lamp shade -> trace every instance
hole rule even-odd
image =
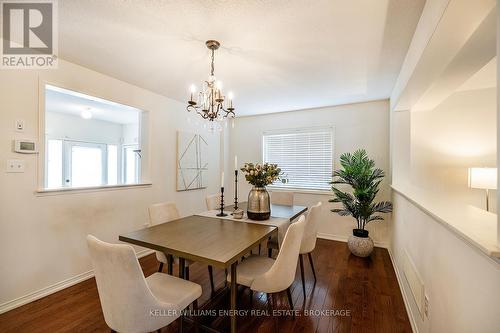
[[[491,168],[473,167],[469,168],[468,177],[469,188],[484,189],[497,189],[497,168]]]

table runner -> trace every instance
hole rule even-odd
[[[242,219],[237,219],[232,216],[230,211],[225,211],[226,214],[229,214],[225,217],[216,216],[221,210],[211,210],[196,214],[194,215],[224,219],[248,223],[252,223],[272,226],[276,226],[278,229],[278,240],[280,245],[281,245],[289,225],[291,223],[289,219],[285,218],[281,218],[271,217],[270,219],[262,221],[258,221],[252,220],[248,218],[245,211],[244,215]]]

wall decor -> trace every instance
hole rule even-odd
[[[177,134],[177,191],[182,191],[200,189],[206,188],[208,167],[208,144],[205,137],[201,134],[178,131]]]

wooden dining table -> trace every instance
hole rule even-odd
[[[227,219],[193,215],[118,236],[120,241],[163,252],[168,256],[175,256],[179,258],[179,277],[184,279],[185,260],[189,260],[207,264],[230,271],[231,276],[230,293],[231,333],[237,333],[235,312],[236,308],[237,276],[237,265],[240,258],[261,243],[278,233],[278,227],[256,223],[248,223]],[[271,218],[274,214],[281,218],[288,218],[292,221],[308,209],[304,206],[294,206],[272,205],[271,210]],[[244,203],[238,205],[244,207]],[[231,207],[227,207],[228,213]]]

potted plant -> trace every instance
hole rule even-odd
[[[269,194],[266,189],[265,186],[272,184],[275,181],[280,179],[281,169],[275,164],[264,163],[263,165],[250,163],[245,163],[244,166],[241,170],[245,174],[245,178],[253,187],[249,193],[247,205],[247,217],[253,220],[265,220],[270,218],[270,201]]]
[[[354,255],[362,257],[369,256],[373,250],[373,241],[369,236],[369,232],[365,227],[370,222],[384,219],[377,213],[387,213],[392,212],[392,203],[388,201],[374,202],[376,196],[379,191],[379,186],[382,180],[385,176],[383,170],[375,167],[375,162],[369,158],[365,150],[361,149],[351,153],[343,153],[340,158],[341,170],[335,170],[333,174],[332,189],[334,193],[334,198],[328,201],[341,203],[343,207],[330,210],[342,216],[351,216],[355,218],[357,222],[357,228],[353,229],[353,233],[348,240],[348,246],[350,250]],[[348,191],[341,190],[337,185],[348,185],[351,189]]]

